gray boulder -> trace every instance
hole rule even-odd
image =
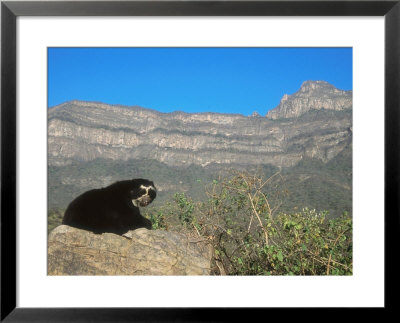
[[[201,239],[194,239],[178,233],[158,230],[148,230],[143,228],[128,232],[129,238],[110,233],[97,234],[64,225],[56,227],[48,236],[48,275],[209,275],[212,255],[212,247],[205,241]]]

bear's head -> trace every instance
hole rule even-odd
[[[155,199],[157,190],[153,182],[145,179],[135,179],[131,181],[132,185],[129,193],[133,206],[137,207],[139,206],[144,207],[148,205]]]

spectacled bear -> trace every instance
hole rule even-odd
[[[98,234],[108,232],[122,235],[128,231],[140,228],[144,228],[151,229],[151,222],[140,214],[139,206],[144,207],[150,204],[156,198],[156,188],[153,182],[146,179],[133,179],[131,180],[119,181],[107,187],[88,191],[79,196],[70,203],[65,212],[62,223],[74,227],[94,232]]]

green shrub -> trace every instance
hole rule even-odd
[[[306,208],[293,214],[278,213],[285,192],[279,190],[278,186],[271,187],[281,175],[279,173],[265,180],[259,175],[242,172],[236,172],[227,177],[216,180],[205,189],[208,197],[206,202],[194,202],[183,193],[176,193],[171,203],[167,203],[157,211],[152,211],[149,216],[153,224],[153,228],[166,228],[206,238],[214,246],[214,274],[243,275],[352,275],[352,219],[346,214],[338,218],[327,220],[327,212],[318,212]]]
[[[174,201],[178,207],[178,211],[177,214],[180,221],[183,226],[188,227],[193,221],[193,214],[195,206],[191,199],[190,199],[183,193],[176,193],[174,196]]]

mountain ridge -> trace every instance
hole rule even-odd
[[[254,164],[260,163],[283,167],[291,167],[306,156],[327,161],[343,149],[348,135],[348,129],[352,129],[351,118],[351,106],[339,110],[331,109],[303,109],[298,117],[291,113],[289,118],[272,118],[255,115],[247,116],[236,114],[223,114],[212,112],[192,113],[180,112],[164,113],[136,106],[128,107],[124,106],[74,100],[52,108],[48,112],[48,129],[49,165],[67,164],[72,160],[88,161],[98,158],[123,159],[153,158],[171,165],[183,165],[194,164],[203,166],[211,163]],[[304,83],[300,90],[293,95],[304,90],[304,84],[312,87],[314,83]]]

